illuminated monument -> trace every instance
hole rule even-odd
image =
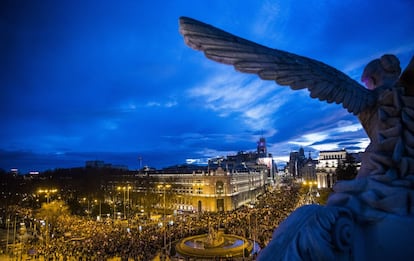
[[[214,230],[213,228],[209,228],[209,233],[205,234],[188,237],[181,240],[175,246],[177,253],[183,257],[189,258],[202,259],[226,258],[249,257],[254,249],[257,250],[257,243],[255,247],[252,241],[236,235],[225,234],[223,230]]]
[[[259,256],[260,260],[412,260],[414,253],[412,245],[414,236],[414,57],[401,75],[400,61],[393,55],[385,55],[369,63],[364,69],[362,80],[368,89],[336,69],[316,60],[263,46],[230,34],[217,28],[183,16],[180,20],[180,32],[184,37],[186,44],[195,49],[203,51],[208,58],[223,63],[233,65],[238,71],[257,74],[262,80],[271,80],[282,86],[290,86],[293,90],[308,89],[312,98],[339,104],[358,117],[371,142],[364,153],[358,175],[354,180],[338,182],[326,206],[308,205],[297,209],[275,230],[272,240]]]

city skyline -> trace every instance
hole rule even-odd
[[[0,96],[0,169],[18,168],[23,171],[83,166],[87,160],[99,160],[136,169],[144,165],[160,168],[183,163],[202,163],[211,158],[230,155],[242,151],[254,151],[260,136],[266,137],[267,151],[272,154],[277,162],[288,161],[289,153],[303,147],[306,153],[346,148],[350,152],[364,150],[369,141],[357,119],[339,105],[325,103],[309,98],[308,90],[294,91],[269,81],[262,81],[256,76],[235,72],[232,67],[216,63],[205,58],[203,54],[187,47],[178,31],[178,17],[187,16],[211,24],[231,33],[270,47],[295,53],[321,61],[338,69],[359,82],[364,66],[370,61],[388,53],[398,55],[403,70],[414,53],[414,35],[410,32],[414,25],[414,2],[401,0],[390,3],[386,1],[311,2],[281,1],[216,1],[124,1],[117,3],[106,1],[69,2],[61,1],[2,1],[0,5],[0,33],[3,40],[0,44],[0,53],[3,58],[0,63],[2,92]]]

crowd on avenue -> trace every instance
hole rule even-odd
[[[97,221],[86,218],[71,215],[61,216],[48,237],[46,238],[35,231],[21,245],[20,255],[27,255],[36,260],[40,257],[45,260],[107,260],[111,258],[118,257],[124,260],[152,260],[158,253],[165,253],[171,257],[175,255],[174,244],[177,240],[190,236],[208,233],[210,227],[224,229],[225,233],[241,236],[255,241],[262,248],[266,246],[271,239],[274,229],[300,204],[301,200],[299,187],[292,186],[266,192],[256,199],[253,205],[245,206],[230,212],[182,214],[167,216],[163,226],[160,222],[122,221],[113,222],[113,220]]]

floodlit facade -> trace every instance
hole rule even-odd
[[[356,165],[358,170],[360,166],[361,153],[354,153],[348,154],[345,149],[340,150],[320,151],[318,160],[313,160],[310,154],[306,159],[303,148],[302,148],[297,152],[290,152],[289,161],[286,168],[288,174],[297,179],[300,179],[307,182],[309,181],[316,182],[318,188],[332,188],[332,187],[336,181],[336,169],[342,164],[346,164],[348,156],[352,157],[355,162],[351,163]]]
[[[132,177],[111,176],[104,186],[107,193],[112,196],[113,201],[123,201],[127,208],[138,206],[144,208],[166,209],[178,212],[211,212],[230,211],[236,209],[245,204],[254,204],[257,197],[265,192],[273,183],[275,179],[275,169],[273,160],[271,155],[267,153],[265,139],[261,138],[258,144],[256,152],[242,152],[225,157],[219,157],[209,160],[207,166],[187,165],[178,165],[159,170],[146,168],[142,169]]]
[[[264,192],[268,183],[268,169],[262,166],[256,169],[236,170],[226,170],[220,167],[216,169],[198,172],[186,173],[176,174],[178,173],[155,173],[149,175],[156,175],[160,186],[155,186],[156,192],[160,195],[164,193],[168,193],[168,203],[167,208],[179,211],[204,212],[231,211],[243,205],[255,201],[256,197]],[[165,185],[168,185],[168,192],[164,191]]]
[[[335,171],[341,163],[342,164],[346,159],[347,152],[344,148],[343,150],[320,151],[319,156],[319,162],[316,167],[316,174],[317,178],[318,188],[331,188],[336,181],[335,175]]]

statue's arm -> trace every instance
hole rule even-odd
[[[184,37],[186,44],[194,49],[203,51],[207,57],[218,62],[233,65],[237,71],[256,74],[262,79],[267,80],[274,80],[278,85],[289,86],[294,90],[307,88],[310,92],[310,96],[329,103],[333,102],[342,104],[344,108],[356,115],[367,107],[372,106],[375,102],[375,95],[358,83],[343,73],[334,68],[323,63],[315,60],[294,54],[266,47],[250,41],[241,38],[209,25],[187,17],[180,17],[180,32]]]

